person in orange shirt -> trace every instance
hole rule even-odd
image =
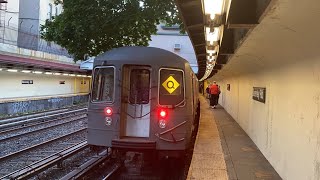
[[[218,102],[219,93],[220,95],[220,90],[215,80],[214,82],[210,87],[210,107],[212,108],[216,108],[216,105],[218,104],[217,100]]]

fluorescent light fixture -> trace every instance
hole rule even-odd
[[[45,72],[46,75],[52,75],[54,73],[50,72]]]
[[[75,75],[78,77],[82,77],[82,75]]]
[[[4,69],[0,68],[0,72],[1,71]]]
[[[29,70],[23,70],[20,72],[25,73],[31,73],[31,71]]]
[[[69,76],[73,76],[73,77],[77,75],[73,74],[69,74]]]
[[[88,76],[86,77],[91,78],[93,76]]]
[[[62,75],[67,76],[70,74],[65,73]]]
[[[14,69],[9,69],[6,71],[11,72],[18,72],[18,70]]]
[[[61,73],[55,73],[52,75],[61,75]]]
[[[223,8],[224,0],[204,0],[204,4],[205,14],[210,14],[210,18],[213,19],[214,19],[216,14],[221,15],[219,14],[223,14],[222,13]]]
[[[206,40],[210,42],[211,45],[215,44],[212,42],[217,42],[220,38],[219,33],[220,35],[219,31],[220,33],[220,29],[219,27],[215,27],[214,30],[214,32],[210,32],[210,28],[208,27],[206,27]]]
[[[206,50],[206,52],[209,53],[210,57],[211,56],[218,54],[219,49],[219,45],[216,45],[214,48],[210,47],[210,49],[207,45]]]
[[[33,73],[38,74],[42,74],[44,72],[40,71],[33,71]]]

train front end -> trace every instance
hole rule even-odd
[[[118,62],[114,63],[95,67],[93,71],[93,83],[91,97],[91,102],[89,103],[88,124],[88,143],[92,145],[101,146],[106,146],[115,149],[135,151],[148,150],[155,150],[164,156],[180,156],[181,152],[187,149],[190,141],[194,119],[194,105],[190,88],[186,89],[186,83],[191,84],[190,77],[186,77],[183,63],[170,67],[158,63],[153,64],[149,62],[136,62],[129,64],[129,62]],[[186,98],[188,94],[191,98]]]

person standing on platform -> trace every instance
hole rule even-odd
[[[214,82],[210,87],[210,104],[211,108],[216,108],[216,105],[218,104],[217,100],[218,102],[218,97],[220,92],[219,88],[215,80]]]
[[[210,99],[210,85],[208,85],[206,89],[206,98],[209,99]]]
[[[219,102],[220,95],[221,93],[220,86],[218,85],[219,92],[217,97],[216,106]]]
[[[200,92],[203,96],[204,93],[203,88],[203,84],[201,82],[200,87]]]

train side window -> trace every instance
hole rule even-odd
[[[150,71],[146,69],[132,69],[130,75],[130,96],[129,100],[130,104],[148,104],[149,102],[150,82]]]
[[[159,72],[159,105],[180,105],[183,103],[185,99],[184,74],[183,70],[177,69],[165,68],[161,68]]]
[[[92,101],[95,102],[100,101],[109,102],[113,102],[114,98],[114,85],[115,71],[114,67],[98,67],[94,69],[92,95]]]

